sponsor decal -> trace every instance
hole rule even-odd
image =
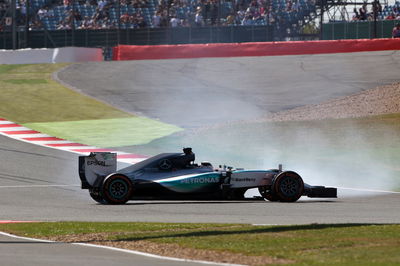
[[[219,178],[217,177],[199,177],[195,178],[185,179],[181,180],[181,183],[186,184],[200,184],[215,183],[219,183]]]
[[[87,165],[96,165],[105,166],[110,166],[105,164],[107,163],[104,161],[100,161],[96,160],[94,161],[87,161]]]
[[[256,180],[256,178],[232,178],[232,181],[241,182],[255,182]]]

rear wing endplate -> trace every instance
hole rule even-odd
[[[117,164],[117,154],[109,152],[93,152],[86,156],[79,156],[79,175],[81,182],[81,189],[90,189],[96,187],[100,187],[102,182],[105,177],[112,173],[116,172]]]

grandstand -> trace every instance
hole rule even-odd
[[[161,44],[230,42],[255,42],[293,40],[325,39],[380,38],[390,37],[396,19],[400,21],[400,0],[384,0],[378,10],[376,18],[380,25],[373,25],[375,18],[372,8],[372,0],[321,0],[0,0],[0,48],[4,49],[32,47],[36,48],[47,47],[81,46],[88,47],[106,47],[122,44],[146,45]],[[16,23],[11,23],[14,15]]]
[[[365,21],[369,21],[374,20],[373,8],[375,0],[361,0],[363,1],[355,0],[319,0],[320,2],[325,4],[324,16],[323,20],[326,22],[336,22]],[[395,19],[400,20],[400,1],[388,0],[377,0],[376,3],[377,16],[377,20],[389,20],[393,18],[387,17],[391,14],[393,14]]]
[[[159,4],[157,0],[150,0],[146,2],[146,6],[137,8],[130,4],[109,1],[103,10],[99,10],[99,5],[88,5],[86,2],[76,1],[68,5],[62,3],[58,4],[51,0],[29,0],[30,25],[34,25],[35,19],[44,29],[50,30],[65,29],[59,25],[67,23],[67,29],[72,28],[78,29],[83,27],[85,20],[89,20],[95,18],[97,13],[104,13],[102,19],[92,22],[91,28],[112,28],[118,27],[122,29],[129,28],[136,28],[141,27],[131,19],[126,23],[119,23],[122,15],[134,16],[134,19],[143,18],[145,27],[158,27],[153,22],[153,17],[157,12],[166,17],[167,23],[173,16],[180,20],[179,26],[194,26],[194,16],[200,9],[204,20],[204,25],[234,26],[245,25],[273,25],[279,28],[290,28],[294,25],[298,25],[304,22],[304,18],[316,12],[314,0],[264,0],[242,1],[240,2],[223,0],[217,1],[205,1],[189,0],[183,4],[179,1],[174,1],[168,6]],[[72,15],[72,11],[79,15],[83,19],[77,19]],[[228,17],[234,15],[233,21],[228,21]],[[32,30],[41,30],[41,27],[32,27]],[[71,15],[75,18],[70,19]]]
[[[400,1],[396,1],[393,5],[386,5],[383,9],[381,13],[380,11],[379,18],[379,19],[383,20],[387,18],[390,14],[394,14],[396,20],[400,20]]]
[[[32,27],[32,30],[40,30],[44,28],[48,30],[58,30],[61,23],[69,22],[69,28],[82,29],[86,20],[91,20],[100,12],[104,13],[101,19],[93,22],[92,28],[137,28],[141,26],[131,20],[125,23],[119,23],[122,15],[138,17],[144,20],[142,27],[158,27],[153,22],[153,17],[158,12],[167,16],[167,22],[172,17],[176,17],[182,22],[180,26],[193,26],[193,19],[196,12],[201,9],[205,25],[212,25],[212,15],[208,3],[210,2],[217,6],[217,25],[273,25],[277,27],[291,28],[316,18],[317,9],[316,0],[252,0],[237,1],[221,0],[205,1],[191,0],[183,1],[175,0],[168,6],[159,4],[158,0],[147,0],[145,6],[137,7],[125,1],[121,2],[109,0],[103,10],[100,10],[96,0],[89,3],[81,1],[70,1],[68,5],[52,0],[17,0],[17,14],[21,15],[23,9],[29,8],[31,27],[36,19],[42,27]],[[340,1],[338,9],[333,8],[332,15],[328,15],[328,21],[349,21],[354,20],[354,13],[351,7],[353,3],[349,1]],[[400,0],[394,3],[385,5],[379,12],[378,16],[379,20],[391,19],[391,15],[396,19],[400,19]],[[2,29],[7,23],[7,18],[11,16],[10,6],[12,0],[0,0],[0,14]],[[82,18],[80,19],[70,19],[72,10]],[[233,23],[228,21],[229,15],[234,15]],[[47,11],[39,15],[41,9]],[[25,1],[29,1],[29,5],[26,5]],[[331,3],[336,1],[325,1]],[[363,2],[367,4],[368,0]]]

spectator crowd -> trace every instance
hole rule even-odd
[[[372,3],[370,6],[370,11],[368,12],[367,2],[364,2],[364,3],[359,9],[355,8],[353,10],[353,14],[352,21],[373,21],[375,18],[375,13],[376,15],[378,20],[400,20],[400,2],[396,2],[393,6],[385,6],[384,9],[378,0],[376,4]]]
[[[30,6],[29,27],[34,30],[44,27],[51,30],[60,29],[88,29],[117,28],[178,27],[212,26],[217,25],[222,26],[245,25],[288,25],[297,24],[303,17],[315,11],[315,0],[118,0],[30,0]],[[27,15],[26,0],[17,0],[20,20],[18,24],[23,25]],[[0,11],[4,18],[11,15],[6,15],[10,0],[0,0]]]
[[[17,10],[18,25],[27,25],[32,30],[40,30],[44,28],[51,30],[76,29],[101,29],[161,27],[195,27],[208,26],[271,25],[276,29],[291,30],[296,31],[303,25],[305,21],[314,18],[316,13],[315,0],[17,0]],[[353,21],[365,21],[374,19],[374,9],[379,15],[378,19],[395,20],[400,20],[400,1],[393,6],[387,6],[383,8],[380,4],[372,5],[369,13],[366,3],[359,8],[354,9]],[[10,0],[0,0],[0,30],[11,25]],[[29,7],[25,2],[29,1]]]

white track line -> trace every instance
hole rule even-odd
[[[74,245],[90,247],[107,249],[109,250],[121,252],[153,258],[157,259],[173,261],[184,262],[190,262],[209,265],[233,266],[245,266],[240,264],[219,263],[215,262],[198,260],[184,259],[164,256],[151,254],[149,253],[132,250],[130,250],[118,248],[106,246],[98,245],[83,243],[64,243],[66,244],[70,244]],[[2,235],[13,238],[31,241],[46,243],[62,243],[64,242],[59,242],[47,240],[38,239],[18,236],[4,232],[0,231],[0,235]]]
[[[183,262],[191,262],[205,264],[211,265],[236,266],[243,266],[245,265],[238,264],[220,263],[208,261],[197,260],[185,259],[156,255],[148,253],[138,251],[130,250],[123,249],[106,246],[82,243],[72,243],[75,245],[87,246],[92,247],[103,248],[127,253],[144,256],[159,259],[160,259]]]
[[[31,130],[31,129],[24,127],[20,126],[22,127],[1,127],[1,131],[7,132],[12,131],[24,131]]]
[[[33,238],[25,237],[18,236],[4,232],[0,231],[0,235],[2,235],[13,238],[25,240],[38,242],[49,243],[55,243],[55,241],[46,240],[38,239]]]
[[[90,146],[73,146],[75,145],[69,146],[54,146],[44,145],[47,147],[60,149],[59,150],[71,151],[69,150],[77,150],[81,149],[90,150],[94,150],[99,149],[98,147]]]
[[[6,186],[8,185],[2,186],[0,186],[0,189],[5,188],[39,188],[56,187],[80,187],[80,185],[78,184],[73,184],[71,185],[12,185]]]
[[[39,140],[35,141],[43,145],[52,144],[63,144],[72,143],[71,141],[65,140]]]
[[[0,121],[0,125],[12,124],[16,124],[10,121]]]
[[[35,137],[52,137],[46,134],[38,133],[22,134],[15,134],[11,135],[6,133],[8,132],[4,131],[6,134],[3,135],[16,139],[30,138]]]

